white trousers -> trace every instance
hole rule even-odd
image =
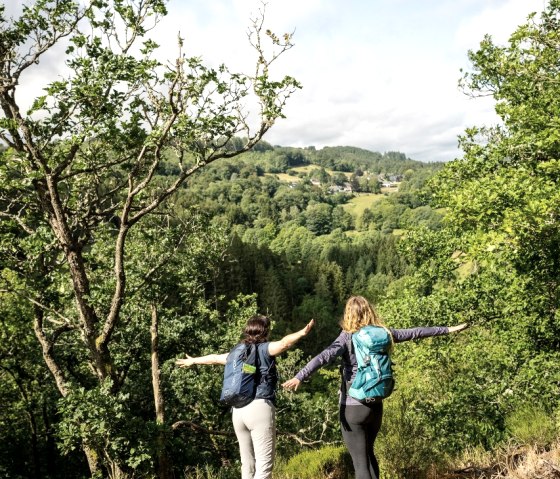
[[[242,468],[242,479],[271,479],[275,452],[276,433],[275,424],[275,407],[271,402],[263,399],[256,399],[243,408],[233,408],[232,419],[234,428],[239,444]]]

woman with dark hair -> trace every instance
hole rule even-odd
[[[275,400],[277,380],[275,357],[289,349],[310,331],[314,324],[314,320],[310,321],[303,329],[287,335],[278,341],[268,341],[270,330],[270,321],[268,317],[261,315],[257,315],[249,319],[243,331],[242,344],[257,344],[258,366],[263,380],[258,384],[254,400],[242,408],[233,407],[232,418],[235,431],[239,444],[242,468],[242,479],[271,479],[274,459],[276,435],[275,422]],[[221,354],[212,354],[200,357],[192,357],[187,355],[185,359],[178,359],[175,364],[181,367],[189,367],[195,365],[226,365],[229,352]]]
[[[352,342],[352,335],[366,325],[384,328],[389,334],[392,344],[409,340],[448,334],[466,329],[467,324],[450,327],[420,327],[408,329],[399,329],[387,328],[383,321],[368,301],[360,296],[353,296],[347,301],[343,319],[341,323],[342,331],[333,343],[306,364],[295,376],[281,385],[286,389],[297,390],[301,382],[309,377],[322,366],[327,364],[340,355],[342,359],[342,385],[340,393],[339,416],[343,438],[352,458],[356,479],[379,479],[379,467],[374,452],[374,442],[381,426],[383,407],[382,400],[363,404],[347,394],[348,385],[352,383],[357,371],[357,361]]]

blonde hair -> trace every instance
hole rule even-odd
[[[343,330],[349,333],[353,333],[357,331],[361,328],[368,325],[378,326],[387,329],[382,319],[375,310],[368,300],[361,296],[351,296],[348,300],[346,304],[343,318],[341,322],[341,326]]]

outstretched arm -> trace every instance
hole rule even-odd
[[[305,327],[298,331],[287,335],[278,341],[270,342],[268,347],[268,351],[271,356],[276,356],[284,352],[294,345],[303,337],[307,335],[314,325],[315,323],[313,318]]]
[[[418,327],[406,329],[398,329],[390,328],[390,331],[393,337],[394,342],[396,343],[429,337],[444,335],[464,330],[469,326],[467,322],[459,325],[450,327],[437,326],[427,327]]]
[[[196,364],[203,365],[225,365],[227,360],[228,352],[223,354],[212,354],[204,356],[198,357],[192,357],[187,354],[185,359],[177,359],[175,362],[176,365],[180,367],[190,367]]]
[[[308,378],[316,371],[323,366],[330,363],[337,357],[342,355],[347,350],[349,338],[349,333],[341,332],[334,342],[311,360],[297,373],[295,377],[283,383],[282,386],[287,389],[296,391],[302,381]]]

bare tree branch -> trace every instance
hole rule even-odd
[[[212,430],[192,422],[183,420],[174,422],[171,429],[175,430],[179,430],[183,428],[188,428],[196,432],[204,433],[204,434],[220,436],[231,437],[235,436],[235,432],[228,431]],[[277,435],[289,438],[295,441],[302,446],[313,446],[321,444],[324,445],[333,444],[336,442],[329,442],[322,440],[317,440],[311,441],[300,437],[295,434],[281,431],[277,431]]]
[[[55,360],[53,353],[54,344],[46,335],[43,330],[43,311],[39,308],[35,308],[34,332],[42,348],[43,356],[46,364],[54,378],[58,389],[63,398],[67,396],[69,392],[69,387],[62,369]]]
[[[60,325],[62,324],[68,327],[73,328],[72,321],[55,310],[28,296],[28,295],[22,292],[15,289],[0,289],[0,293],[15,294],[25,299],[34,305],[57,316],[62,319],[62,322],[57,322],[52,319],[49,320],[56,324]]]

